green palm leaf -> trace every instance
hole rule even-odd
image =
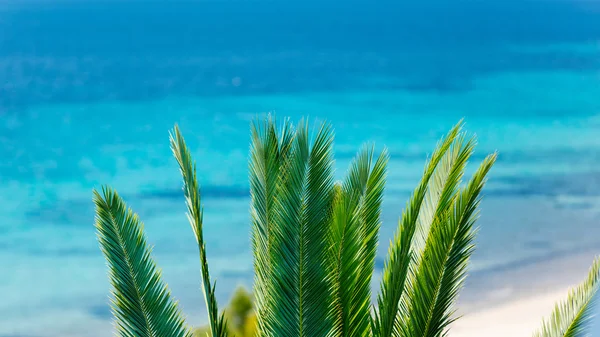
[[[398,324],[398,313],[401,297],[405,289],[405,283],[408,274],[409,264],[413,258],[411,248],[413,238],[417,228],[417,220],[427,189],[429,181],[438,164],[457,136],[462,126],[459,122],[438,145],[425,169],[423,177],[409,201],[400,221],[400,228],[396,233],[390,246],[387,259],[385,263],[380,292],[377,298],[377,310],[371,325],[374,337],[391,337]]]
[[[271,260],[271,256],[275,254],[273,250],[273,238],[272,229],[275,225],[276,207],[280,206],[276,202],[279,198],[280,191],[283,185],[282,181],[291,148],[295,135],[289,121],[284,122],[281,134],[278,135],[274,118],[268,116],[263,123],[256,122],[252,125],[251,134],[251,145],[249,167],[249,174],[251,198],[252,238],[252,244],[254,255],[255,282],[254,287],[255,293],[261,295],[256,297],[255,303],[258,327],[258,335],[263,336],[272,336],[272,330],[269,324],[276,319],[272,316],[275,297],[271,295],[273,291],[273,284]]]
[[[348,175],[342,186],[338,186],[333,209],[330,237],[331,242],[330,261],[331,284],[333,296],[333,314],[335,321],[335,336],[370,336],[370,326],[371,280],[373,272],[380,222],[381,204],[384,188],[388,156],[385,150],[373,164],[373,148],[364,148],[358,155],[351,165]]]
[[[419,266],[414,282],[414,287],[409,294],[408,313],[399,328],[403,336],[418,337],[435,337],[444,335],[447,327],[452,321],[452,306],[462,286],[469,258],[474,247],[472,243],[474,236],[473,226],[477,216],[477,211],[480,200],[479,195],[484,185],[486,176],[496,159],[496,154],[489,156],[484,160],[466,188],[463,188],[457,196],[451,208],[435,217],[423,253],[422,262]],[[453,185],[458,181],[458,172],[453,170],[449,177]],[[466,150],[461,158],[466,159],[470,151]]]
[[[417,230],[413,239],[412,246],[412,259],[409,265],[409,272],[405,291],[402,296],[399,314],[399,319],[398,324],[405,325],[408,318],[411,298],[418,271],[421,266],[424,249],[431,230],[433,220],[439,218],[449,211],[457,197],[458,188],[463,176],[467,161],[472,154],[475,144],[473,139],[466,140],[465,133],[461,133],[457,137],[445,155],[436,169],[431,179],[428,190],[417,220]]]
[[[257,296],[272,296],[277,299],[274,303],[271,316],[274,322],[268,322],[274,336],[321,337],[330,333],[331,325],[328,315],[329,291],[326,276],[325,262],[327,249],[326,237],[333,192],[333,163],[331,152],[333,137],[330,127],[325,125],[320,129],[311,148],[309,144],[308,129],[302,122],[297,129],[289,159],[276,203],[276,213],[271,229],[273,236],[271,260],[271,276],[273,280],[273,292],[269,294],[257,294]]]
[[[96,219],[95,224],[101,248],[108,263],[110,278],[113,288],[112,310],[116,319],[115,323],[118,335],[126,337],[188,337],[192,335],[185,322],[176,302],[172,300],[169,290],[162,280],[161,273],[151,256],[151,250],[146,241],[143,231],[143,225],[136,214],[130,209],[115,191],[109,188],[102,188],[102,195],[94,189],[94,202],[96,206]]]
[[[183,178],[183,185],[184,193],[188,210],[187,216],[195,235],[198,244],[201,264],[202,288],[205,298],[211,332],[213,337],[223,337],[227,336],[227,331],[226,322],[223,314],[219,315],[218,307],[215,295],[215,284],[211,285],[206,253],[205,244],[203,236],[203,213],[198,181],[197,181],[195,164],[187,147],[178,127],[176,125],[170,138],[172,151],[179,165],[180,171]]]
[[[534,337],[581,337],[588,336],[588,329],[593,316],[592,312],[595,302],[597,302],[597,294],[600,287],[600,257],[597,257],[593,263],[586,280],[576,288],[569,293],[567,300],[557,305],[549,319],[543,321],[541,329],[534,334]]]
[[[461,182],[467,162],[474,150],[475,142],[473,139],[466,140],[466,135],[464,132],[459,134],[436,168],[434,173],[430,180],[426,196],[423,202],[417,221],[417,229],[413,243],[413,248],[416,257],[419,257],[423,250],[434,218],[442,214],[451,207],[456,195],[457,189]]]

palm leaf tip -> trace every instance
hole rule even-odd
[[[162,280],[161,274],[150,254],[151,250],[147,243],[143,231],[143,225],[139,219],[114,190],[104,187],[101,194],[94,189],[94,201],[96,208],[96,217],[95,224],[100,245],[108,264],[110,278],[112,285],[112,310],[115,318],[118,334],[122,336],[133,336],[148,337],[161,336],[176,337],[191,336],[191,332],[185,323],[183,316],[176,302],[171,298],[170,291]]]
[[[598,290],[600,287],[600,257],[596,257],[589,271],[587,279],[570,292],[566,300],[557,304],[551,316],[543,321],[542,326],[534,335],[534,337],[580,337],[589,336],[589,330],[591,321],[594,316],[593,313],[594,308],[598,301]]]
[[[176,124],[170,135],[171,150],[177,161],[183,180],[183,189],[188,209],[188,218],[198,242],[200,244],[202,233],[202,223],[203,212],[201,204],[201,195],[199,191],[199,185],[196,176],[196,166],[193,160],[190,152],[180,131],[179,127]]]
[[[209,270],[206,253],[205,242],[203,236],[203,213],[199,185],[196,173],[196,166],[194,161],[182,135],[176,124],[170,136],[172,152],[178,163],[183,180],[183,186],[184,194],[188,211],[187,216],[195,235],[199,250],[200,260],[201,264],[202,288],[205,298],[211,332],[213,337],[222,337],[227,336],[227,324],[223,315],[219,315],[218,307],[215,294],[215,284],[211,284]]]

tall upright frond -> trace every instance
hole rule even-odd
[[[563,302],[556,305],[554,310],[550,317],[544,320],[542,326],[534,335],[534,337],[582,337],[589,336],[589,328],[593,314],[593,308],[598,301],[598,291],[600,287],[600,256],[594,260],[587,279],[576,288],[570,291],[567,299]]]
[[[480,193],[485,183],[486,176],[496,159],[496,154],[486,157],[466,187],[462,189],[457,196],[452,208],[438,216],[434,217],[432,227],[424,248],[422,261],[419,266],[409,298],[409,308],[408,315],[399,327],[401,335],[409,337],[433,337],[444,336],[448,325],[452,322],[454,313],[452,307],[463,284],[468,262],[474,247],[472,242],[475,232],[473,226],[478,214],[478,207],[480,200]]]
[[[357,337],[370,335],[370,326],[371,280],[373,272],[380,223],[381,203],[383,196],[388,156],[385,150],[373,164],[373,149],[365,147],[352,162],[346,179],[336,195],[330,229],[331,248],[330,253],[330,273],[333,298],[332,314],[334,318],[335,336]]]
[[[271,277],[273,277],[273,296],[277,298],[274,305],[272,328],[274,336],[320,337],[329,334],[331,330],[331,323],[329,317],[329,293],[325,263],[327,248],[327,229],[333,193],[333,170],[332,149],[333,134],[329,125],[324,125],[316,136],[311,149],[309,145],[308,129],[302,122],[297,130],[285,175],[277,201],[276,218],[272,225],[271,229],[274,236],[273,245],[274,252],[271,256]]]
[[[171,148],[173,153],[179,165],[180,171],[183,178],[183,187],[186,203],[188,209],[187,216],[194,232],[199,249],[200,260],[201,264],[202,288],[205,298],[211,332],[213,337],[223,337],[227,336],[226,322],[223,314],[219,315],[218,307],[215,294],[215,288],[216,284],[211,284],[207,259],[206,254],[205,242],[203,236],[203,211],[201,203],[201,197],[196,172],[196,167],[194,162],[178,127],[176,126],[170,136]]]
[[[417,228],[412,244],[413,257],[409,265],[408,278],[406,282],[406,289],[402,296],[399,312],[399,323],[405,324],[409,314],[410,301],[418,271],[423,260],[423,250],[430,234],[433,221],[445,215],[453,206],[458,194],[459,186],[462,180],[467,162],[474,150],[475,142],[473,138],[466,140],[466,133],[460,133],[437,167],[431,179],[428,190],[417,220]]]
[[[377,308],[372,329],[374,337],[391,337],[397,324],[400,300],[405,288],[409,265],[412,258],[411,246],[416,229],[417,220],[427,189],[430,179],[438,164],[457,136],[461,128],[462,123],[458,123],[438,145],[426,167],[421,181],[411,197],[401,218],[398,230],[395,234],[390,246],[387,259],[384,265],[384,269],[380,292],[377,299]]]
[[[274,253],[272,245],[273,238],[272,229],[277,206],[276,201],[279,197],[283,177],[286,173],[286,166],[295,134],[289,122],[284,122],[281,133],[277,133],[275,120],[270,116],[262,123],[255,121],[252,126],[251,133],[251,144],[249,166],[249,174],[251,198],[252,240],[254,259],[255,280],[254,285],[256,312],[259,336],[273,336],[269,324],[275,318],[268,316],[273,313],[273,303],[274,299],[272,288],[273,279],[271,275],[271,257]]]
[[[162,280],[161,273],[151,256],[151,250],[147,243],[143,230],[143,224],[115,191],[109,188],[103,188],[102,195],[94,189],[94,201],[96,208],[96,215],[95,224],[100,245],[108,264],[113,296],[111,308],[116,320],[115,324],[119,336],[128,337],[191,337],[191,332],[186,325],[176,302],[172,300],[169,289]]]

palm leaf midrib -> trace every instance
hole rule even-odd
[[[593,300],[593,297],[588,297],[581,305],[581,310],[579,310],[567,328],[564,332],[563,335],[568,336],[572,336],[572,332],[571,334],[568,332],[575,331],[574,326],[581,318],[588,306]]]
[[[343,293],[341,289],[342,277],[342,253],[344,249],[346,238],[347,226],[344,226],[340,243],[340,248],[337,255],[336,266],[335,272],[336,280],[335,288],[337,293],[336,300],[336,304],[338,308],[337,312],[340,313],[338,319],[340,319],[342,323],[340,332],[342,336],[346,336],[346,326],[344,318],[343,309],[344,311],[343,302]]]
[[[133,267],[132,258],[123,236],[118,225],[117,227],[118,220],[115,216],[115,207],[120,206],[115,204],[114,195],[111,195],[109,204],[107,200],[103,200],[109,210],[108,214],[110,218],[110,224],[117,237],[119,247],[125,259],[125,263],[127,267],[127,271],[134,284],[133,289],[134,287],[135,295],[139,303],[142,315],[144,319],[144,329],[150,336],[157,337],[155,332],[153,331],[151,322],[145,301],[145,296],[140,291],[140,287],[141,283],[138,274]],[[128,221],[134,221],[136,220],[134,215],[128,214],[127,210],[123,204],[124,211],[124,215],[123,223],[128,223]]]
[[[442,286],[442,282],[450,271],[446,266],[451,252],[454,248],[455,241],[460,232],[460,227],[464,220],[465,212],[460,212],[460,219],[456,220],[457,222],[456,228],[453,228],[453,231],[451,239],[444,252],[442,264],[442,272],[438,276],[435,285],[434,295],[428,309],[428,317],[424,331],[423,336],[428,336],[433,318],[434,309],[438,306],[438,299]],[[443,216],[437,215],[437,226],[443,226],[443,219],[448,219],[448,216]],[[472,197],[468,200],[466,205],[473,201]],[[445,212],[445,213],[449,213],[452,211],[452,207]],[[459,197],[455,195],[450,199],[456,199]],[[453,200],[449,205],[455,205]]]
[[[437,305],[437,302],[442,285],[442,281],[447,271],[447,268],[443,268],[443,272],[439,274],[438,279],[436,280],[433,300],[430,304],[428,311],[428,317],[423,335],[424,336],[428,336],[429,331],[431,324],[434,309]],[[456,236],[458,231],[455,231],[450,243],[444,252],[443,262],[443,266],[445,266],[448,260],[451,251],[453,247]]]
[[[348,330],[348,325],[351,323],[346,320],[348,315],[344,315],[344,311],[351,309],[343,306],[345,296],[346,292],[342,291],[343,266],[344,264],[343,262],[345,254],[343,253],[346,251],[347,235],[349,228],[351,224],[351,220],[346,220],[348,221],[344,221],[344,225],[342,231],[341,239],[338,250],[336,263],[335,270],[336,282],[335,288],[337,293],[336,300],[339,309],[338,312],[341,319],[341,330],[340,332],[341,336],[347,336]],[[345,198],[342,198],[342,202],[346,202]]]

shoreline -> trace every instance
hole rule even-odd
[[[467,311],[480,310],[503,305],[512,302],[517,298],[521,299],[568,288],[578,284],[584,280],[595,257],[600,255],[600,247],[596,249],[584,249],[558,254],[552,254],[547,257],[534,258],[528,261],[481,271],[474,271],[468,274],[465,283],[465,287],[460,294],[458,305]]]
[[[542,320],[551,314],[555,303],[566,298],[570,288],[563,288],[563,289],[528,297],[503,304],[476,312],[473,312],[462,317],[451,326],[449,336],[452,337],[477,337],[481,336],[492,337],[521,336],[531,336],[542,324]],[[597,320],[594,320],[593,324],[597,325]],[[596,325],[593,328],[597,329]]]
[[[450,337],[480,337],[531,336],[541,325],[543,319],[550,315],[554,308],[554,304],[567,298],[569,290],[581,283],[586,277],[593,260],[600,252],[600,248],[583,250],[579,252],[530,263],[525,263],[514,268],[507,268],[499,271],[477,274],[467,278],[466,284],[457,304],[457,314],[463,316],[450,326]],[[593,318],[592,335],[600,334],[600,316]],[[600,308],[596,308],[596,314]]]

